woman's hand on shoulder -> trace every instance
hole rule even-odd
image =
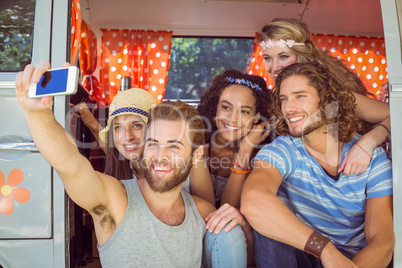
[[[365,144],[355,143],[349,150],[346,155],[339,168],[338,172],[342,172],[343,175],[348,175],[355,174],[357,175],[365,172],[369,165],[371,160],[373,149],[366,145]]]

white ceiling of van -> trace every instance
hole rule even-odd
[[[376,36],[383,36],[383,27],[380,0],[312,0],[308,1],[302,0],[302,4],[288,3],[275,3],[258,0],[217,1],[213,0],[81,0],[82,16],[95,32],[102,28],[146,29],[151,30],[172,30],[174,35],[207,35],[230,36],[252,36],[261,29],[261,27],[276,17],[302,18],[309,26],[313,33]]]

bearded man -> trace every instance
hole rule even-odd
[[[392,258],[394,239],[392,212],[392,179],[391,164],[382,148],[376,147],[371,157],[369,167],[361,174],[344,175],[339,172],[339,166],[352,146],[358,143],[360,137],[357,133],[360,123],[355,114],[355,99],[350,86],[332,75],[324,66],[312,63],[290,65],[280,73],[275,81],[276,113],[278,117],[277,132],[282,135],[272,143],[262,148],[256,156],[253,170],[244,185],[241,201],[241,211],[254,229],[254,250],[257,267],[386,267]]]
[[[209,233],[219,234],[222,229],[228,234],[236,229],[242,231],[240,225],[245,228],[249,226],[237,209],[227,206],[220,211],[216,211],[212,204],[202,199],[180,191],[194,160],[203,153],[203,123],[195,108],[182,102],[164,102],[151,111],[143,157],[146,179],[135,179],[120,181],[111,176],[95,171],[88,160],[80,154],[72,138],[56,120],[51,110],[53,103],[52,96],[35,99],[28,98],[28,90],[31,83],[36,83],[50,66],[49,62],[43,62],[36,67],[29,65],[16,76],[16,97],[23,110],[30,133],[39,151],[58,173],[70,198],[78,205],[89,212],[93,218],[99,253],[102,267],[200,267],[203,255],[203,241],[207,226]],[[204,219],[208,217],[209,221],[207,225]],[[244,246],[246,245],[243,233]]]

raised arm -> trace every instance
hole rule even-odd
[[[395,239],[393,229],[392,204],[392,196],[372,198],[367,200],[366,205],[365,225],[364,226],[365,238],[368,244],[351,260],[360,267],[387,267],[392,257]]]
[[[103,151],[106,155],[107,146],[99,137],[99,132],[103,129],[92,113],[88,108],[87,104],[83,102],[75,106],[76,109],[78,109],[78,112],[74,114],[77,117],[81,118],[85,126],[89,129],[96,140],[98,142],[99,146]]]
[[[298,219],[276,195],[279,187],[282,181],[282,176],[278,170],[268,162],[259,160],[255,162],[253,170],[245,183],[241,198],[241,212],[249,222],[253,229],[263,235],[302,250],[304,250],[306,243],[314,230],[307,226]],[[324,264],[324,258],[328,266],[323,267],[353,267],[353,263],[339,252],[331,242],[328,242],[323,251],[321,256]]]
[[[99,205],[107,205],[111,194],[110,189],[119,187],[117,181],[111,177],[100,173],[95,172],[88,160],[80,154],[72,138],[56,120],[50,108],[52,107],[53,101],[51,97],[44,97],[36,99],[31,99],[27,96],[29,85],[33,82],[38,82],[41,76],[51,65],[47,62],[43,62],[36,68],[30,65],[26,67],[24,72],[17,73],[16,82],[16,97],[23,110],[28,127],[34,141],[38,149],[48,162],[53,166],[60,176],[67,192],[75,203],[92,213],[94,208]]]
[[[236,165],[233,166],[233,169],[229,177],[222,194],[221,202],[221,206],[227,203],[239,209],[240,205],[240,198],[244,183],[248,175],[248,174],[243,172],[245,168],[250,168],[249,164],[254,148],[266,139],[270,133],[270,131],[264,132],[265,123],[261,123],[257,125],[254,125],[249,133],[242,139],[239,150],[235,156],[235,161]]]
[[[381,124],[362,136],[358,143],[351,148],[341,164],[339,171],[345,175],[350,174],[359,174],[364,172],[367,168],[371,159],[371,156],[374,148],[384,143],[389,134],[387,130],[391,130],[390,125],[390,112],[388,104],[356,93],[353,93],[356,99],[356,103],[357,105],[355,109],[356,115],[363,121],[375,124]]]
[[[215,199],[211,177],[209,172],[205,158],[201,155],[200,158],[195,160],[195,162],[189,174],[190,178],[190,188],[191,194],[204,199],[213,205],[215,203]]]

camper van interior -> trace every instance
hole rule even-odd
[[[344,49],[351,50],[346,42],[365,42],[383,40],[384,33],[383,28],[380,1],[357,2],[343,1],[293,1],[289,0],[271,1],[256,0],[246,1],[168,1],[125,1],[112,3],[86,0],[81,2],[81,16],[96,37],[98,51],[102,51],[110,34],[120,34],[115,30],[158,31],[171,33],[171,40],[168,71],[168,78],[164,87],[155,93],[155,98],[174,99],[198,99],[203,89],[207,88],[211,80],[217,73],[230,68],[239,69],[243,71],[251,70],[251,60],[253,56],[255,35],[260,31],[263,26],[275,18],[293,18],[300,19],[308,25],[312,33],[317,35],[317,39],[328,40],[322,47],[328,50],[335,49],[341,53]],[[101,60],[102,56],[98,55],[98,67],[93,74],[101,80],[101,84],[106,82],[98,73],[104,64]],[[375,85],[370,81],[370,91],[376,93],[381,85]],[[382,64],[382,70],[383,79],[376,84],[386,81],[385,72],[386,65]],[[384,59],[385,51],[373,51],[382,54],[374,60]],[[367,47],[359,50],[364,57],[370,58],[365,54]],[[342,41],[338,36],[355,38]],[[119,86],[118,82],[113,81],[116,87],[108,92],[116,90]],[[382,44],[378,43],[374,47],[383,48]],[[125,40],[121,45],[126,46],[129,41]],[[192,81],[186,81],[187,77],[192,77]],[[359,41],[359,37],[368,39]],[[347,61],[346,52],[343,56]]]
[[[36,65],[43,60],[51,61],[52,67],[59,67],[67,60],[81,69],[81,79],[78,93],[70,97],[56,97],[53,110],[56,118],[76,139],[80,152],[86,156],[97,170],[103,171],[105,155],[81,120],[72,116],[78,103],[85,102],[104,127],[106,123],[108,108],[114,97],[127,83],[132,87],[143,88],[150,92],[157,103],[169,99],[179,99],[196,106],[201,96],[210,85],[213,77],[228,69],[236,69],[244,73],[259,75],[266,79],[268,88],[272,89],[274,83],[264,68],[262,55],[256,36],[264,26],[275,18],[296,18],[307,24],[312,34],[312,39],[319,47],[344,61],[347,66],[358,74],[373,98],[383,98],[382,85],[388,82],[387,100],[390,104],[392,133],[401,133],[402,71],[401,42],[402,34],[402,3],[398,0],[151,0],[1,0],[0,8],[0,39],[6,45],[0,44],[0,111],[4,114],[0,118],[0,175],[10,178],[18,170],[22,170],[24,179],[20,186],[29,190],[30,196],[25,202],[14,202],[13,210],[0,209],[0,267],[100,267],[91,218],[88,214],[69,200],[57,174],[38,152],[26,126],[23,114],[15,99],[14,82],[17,73],[29,62]],[[402,233],[401,184],[402,172],[396,163],[401,156],[402,138],[392,134],[390,141],[392,148],[395,247],[393,260],[389,267],[402,267]],[[12,50],[6,47],[14,41],[20,44]],[[10,143],[19,145],[10,149]],[[4,193],[0,191],[0,202]],[[19,58],[14,63],[12,57]]]

